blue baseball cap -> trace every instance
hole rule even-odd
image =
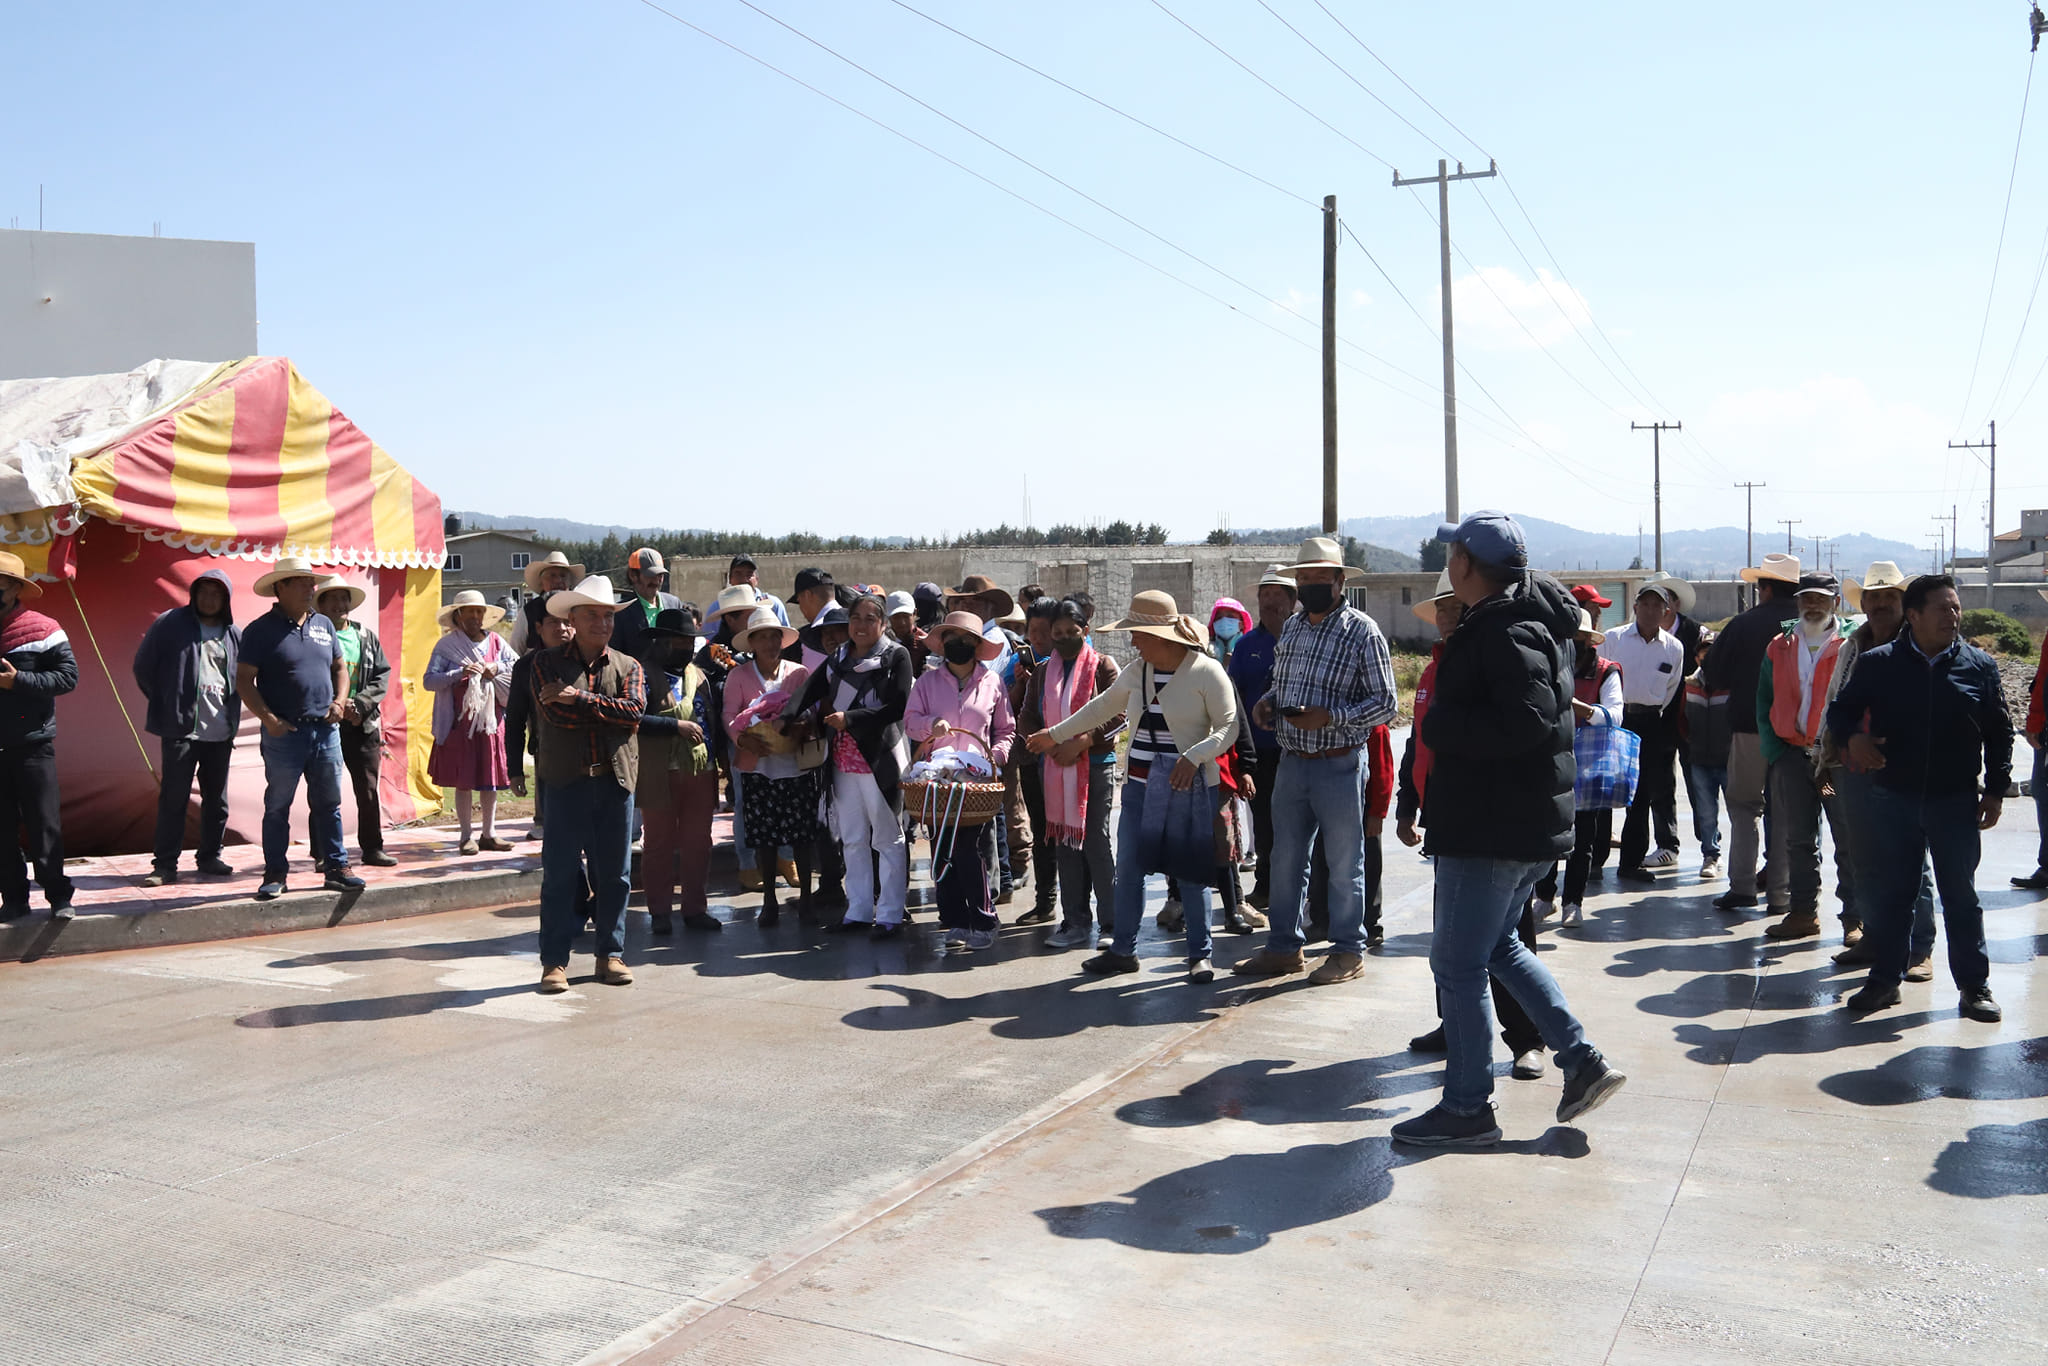
[[[1469,514],[1456,524],[1444,523],[1439,526],[1435,539],[1446,544],[1463,544],[1473,558],[1486,565],[1507,569],[1525,569],[1528,563],[1525,541],[1520,528],[1508,514],[1493,510],[1482,510]]]

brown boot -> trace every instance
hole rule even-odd
[[[1814,910],[1793,910],[1765,930],[1766,937],[1776,940],[1790,940],[1818,935],[1821,930],[1817,914]]]
[[[1864,937],[1864,930],[1860,921],[1850,922],[1845,921],[1843,928],[1843,944],[1845,948],[1854,948],[1860,944]]]
[[[568,990],[566,968],[561,966],[550,966],[545,968],[537,990],[544,994],[558,994]]]
[[[1934,975],[1934,966],[1932,954],[1930,953],[1912,961],[1904,975],[1904,980],[1911,982],[1924,982],[1931,981]]]
[[[1283,952],[1268,947],[1233,965],[1233,975],[1256,977],[1270,977],[1302,972],[1305,967],[1304,955],[1300,949]]]
[[[1317,968],[1308,975],[1309,983],[1320,985],[1334,984],[1352,980],[1363,975],[1363,958],[1359,955],[1342,951],[1332,951],[1323,958]]]
[[[604,957],[598,964],[597,977],[603,984],[618,986],[628,985],[633,982],[633,975],[622,959],[615,957]]]

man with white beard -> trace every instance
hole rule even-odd
[[[1761,749],[1768,771],[1771,822],[1776,826],[1768,863],[1769,905],[1785,915],[1765,932],[1772,939],[1793,939],[1819,934],[1820,860],[1820,823],[1823,810],[1836,837],[1838,879],[1853,893],[1853,874],[1842,854],[1839,814],[1831,788],[1825,792],[1820,755],[1826,708],[1844,640],[1837,615],[1839,584],[1832,574],[1811,571],[1800,578],[1796,591],[1797,619],[1767,645],[1759,676],[1755,705]],[[1845,919],[1855,912],[1845,905]]]

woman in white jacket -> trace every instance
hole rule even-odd
[[[1173,597],[1160,591],[1136,594],[1125,617],[1101,629],[1128,632],[1144,664],[1124,670],[1108,688],[1062,722],[1029,736],[1028,747],[1040,755],[1120,714],[1128,716],[1133,738],[1124,763],[1126,777],[1116,853],[1115,926],[1111,948],[1083,963],[1084,970],[1099,974],[1137,972],[1135,942],[1144,911],[1145,871],[1139,865],[1139,831],[1148,790],[1162,800],[1168,787],[1185,793],[1199,783],[1212,795],[1220,788],[1218,760],[1234,744],[1239,723],[1235,691],[1224,668],[1205,652],[1206,633],[1197,621],[1180,613]],[[1206,983],[1214,979],[1206,887],[1182,880],[1190,982]]]

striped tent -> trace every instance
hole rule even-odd
[[[431,700],[418,681],[436,639],[444,543],[440,502],[281,357],[256,357],[210,367],[158,361],[131,376],[27,383],[86,386],[91,396],[49,403],[32,434],[16,443],[15,467],[68,467],[73,502],[36,509],[1,507],[0,536],[38,578],[64,586],[44,599],[69,629],[80,661],[81,688],[59,706],[59,756],[67,846],[78,850],[147,848],[154,814],[154,738],[139,733],[145,707],[128,668],[135,643],[157,613],[186,601],[192,579],[204,568],[222,568],[234,582],[235,619],[243,625],[270,605],[248,587],[280,555],[302,556],[354,581],[370,593],[355,617],[376,630],[393,667],[382,719],[387,744],[381,798],[386,822],[412,819],[439,804],[439,791],[425,777],[431,742]],[[260,817],[260,762],[247,720],[231,792],[231,828],[253,840]],[[150,386],[107,401],[105,384],[148,374]],[[8,386],[0,385],[0,461],[8,460]]]

